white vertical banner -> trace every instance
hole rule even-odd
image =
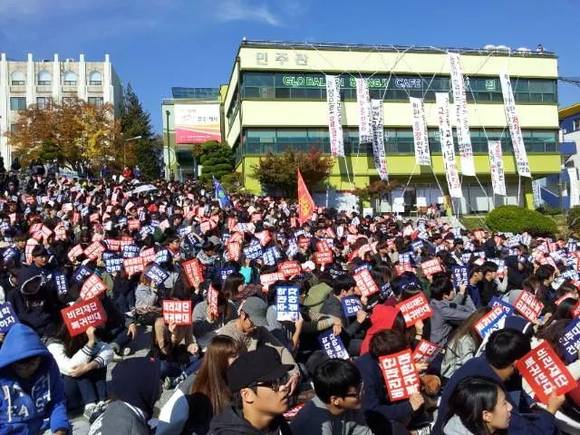
[[[329,133],[331,153],[334,156],[340,156],[344,157],[344,143],[342,126],[340,90],[340,77],[333,75],[325,75],[329,120]]]
[[[532,177],[522,134],[518,115],[516,110],[515,101],[509,74],[504,72],[500,74],[500,79],[507,123],[509,128],[518,174],[523,177],[531,178]]]
[[[455,153],[452,130],[449,112],[449,97],[448,93],[436,93],[436,100],[441,149],[442,157],[444,165],[449,192],[451,198],[463,198],[461,184],[455,160]]]
[[[569,189],[570,193],[569,197],[570,201],[570,208],[571,208],[580,204],[580,193],[578,187],[578,173],[576,167],[566,168],[569,179]]]
[[[375,166],[379,174],[381,180],[388,180],[388,171],[384,143],[384,119],[383,100],[375,99],[371,100],[372,116],[372,130],[373,158]]]
[[[356,87],[359,116],[359,143],[370,143],[373,139],[373,135],[371,115],[371,108],[370,97],[367,80],[363,78],[356,78]]]
[[[416,164],[424,166],[430,166],[431,162],[427,128],[425,116],[423,100],[421,98],[409,97],[412,111],[412,123],[414,144]]]
[[[461,66],[459,53],[448,53],[448,59],[450,67],[451,79],[451,85],[457,122],[456,128],[461,165],[461,171],[463,175],[472,176],[476,175],[469,125],[467,102],[465,90],[465,83]]]
[[[501,143],[498,139],[492,141],[488,141],[488,145],[490,168],[491,177],[492,183],[493,193],[499,195],[506,196],[505,171],[504,173],[503,157]]]

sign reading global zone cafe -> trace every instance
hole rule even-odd
[[[369,88],[374,89],[385,89],[385,87],[401,89],[421,89],[428,86],[430,80],[417,77],[392,77],[390,80],[389,77],[371,77],[366,79]],[[324,76],[297,74],[286,74],[282,76],[282,86],[290,88],[302,87],[313,88],[322,88],[326,87],[326,82]],[[356,89],[356,78],[351,76],[340,76],[340,88],[349,88]]]

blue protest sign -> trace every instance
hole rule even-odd
[[[55,273],[53,277],[57,291],[59,296],[63,296],[67,295],[68,291],[68,283],[65,274],[61,273]]]
[[[14,311],[10,302],[0,303],[0,333],[7,333],[7,332],[13,324],[18,323],[18,319]]]
[[[387,299],[391,298],[394,294],[392,287],[390,283],[391,282],[386,282],[380,287],[379,294],[382,299]]]
[[[10,247],[3,252],[3,259],[4,263],[8,262],[10,259],[15,258],[18,254],[18,250],[17,252],[16,248]]]
[[[129,244],[130,245],[125,245],[122,250],[123,259],[124,258],[133,258],[139,256],[140,250],[140,249],[137,245]]]
[[[318,340],[322,348],[329,358],[334,359],[334,358],[343,359],[349,359],[350,357],[340,337],[335,336],[332,331],[328,331],[323,333],[318,336]]]
[[[496,296],[493,296],[488,305],[489,307],[494,308],[499,305],[508,317],[509,316],[513,315],[514,311],[514,307],[510,304],[504,301],[500,298]]]
[[[342,307],[345,317],[351,317],[355,316],[358,311],[362,309],[362,304],[358,297],[354,296],[349,296],[342,299],[341,302]]]
[[[142,239],[146,238],[149,235],[154,233],[154,227],[147,225],[148,226],[143,226],[140,230],[140,235]]]
[[[575,361],[578,357],[578,349],[580,346],[580,318],[575,318],[577,319],[571,321],[564,331],[562,336],[559,340],[559,344],[564,353],[565,361],[567,363],[571,363]]]
[[[276,305],[277,321],[296,321],[299,317],[299,287],[290,285],[286,286],[276,286]]]
[[[354,269],[352,275],[355,275],[365,269],[371,271],[371,266],[367,263],[365,263],[361,265]]]
[[[85,279],[93,273],[92,270],[85,265],[82,265],[79,267],[73,272],[72,279],[79,283],[83,282]]]
[[[104,259],[106,271],[109,273],[113,273],[121,271],[123,264],[124,259],[120,257],[116,256],[111,257]]]
[[[191,233],[192,231],[192,230],[191,226],[184,226],[186,227],[182,227],[178,228],[177,233],[180,238],[182,238]]]
[[[161,264],[165,263],[169,261],[170,255],[169,251],[166,249],[162,249],[156,253],[155,259],[155,263],[160,264]]]
[[[263,251],[261,245],[258,241],[252,241],[249,246],[243,249],[244,254],[246,258],[251,260],[255,260],[263,256]]]
[[[220,276],[223,282],[224,281],[225,281],[228,276],[235,271],[234,269],[230,267],[231,268],[222,268],[220,271]]]
[[[464,285],[466,286],[468,282],[468,277],[467,268],[464,266],[455,266],[453,267],[452,268],[452,279],[454,287],[457,289]]]
[[[164,270],[157,264],[153,263],[153,264],[149,266],[145,276],[158,285],[162,284],[169,277],[169,273]]]

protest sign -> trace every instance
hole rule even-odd
[[[145,274],[145,276],[157,285],[162,285],[169,276],[169,273],[161,268],[158,264],[150,263]]]
[[[341,302],[342,307],[345,317],[351,317],[355,316],[358,311],[362,309],[362,304],[358,297],[354,296],[349,296],[342,299]]]
[[[141,252],[139,256],[143,259],[143,263],[146,267],[149,263],[155,262],[156,257],[155,248],[153,247],[151,248],[145,249]]]
[[[274,272],[276,273],[265,274],[261,274],[260,277],[260,281],[263,288],[263,291],[268,292],[270,287],[274,282],[284,280],[284,276],[283,274],[279,272]]]
[[[468,278],[467,267],[461,266],[452,267],[452,279],[455,289],[459,289],[462,286],[467,286]]]
[[[349,359],[349,355],[340,337],[335,336],[331,331],[328,331],[323,333],[318,336],[318,340],[323,350],[329,358],[334,359]]]
[[[125,258],[123,262],[123,266],[128,275],[131,276],[140,273],[144,270],[144,265],[142,257],[134,257],[132,258]]]
[[[314,253],[313,258],[314,263],[318,264],[319,265],[323,265],[332,264],[333,262],[333,255],[332,251],[318,251]]]
[[[286,279],[301,274],[302,270],[299,262],[295,261],[285,261],[278,264],[278,272],[282,273]]]
[[[496,296],[493,296],[488,305],[489,307],[494,308],[500,306],[507,316],[509,316],[513,315],[514,311],[514,307],[510,304],[504,301],[500,298]]]
[[[57,291],[58,296],[64,296],[68,294],[68,283],[66,277],[64,273],[55,273],[54,272],[53,277]]]
[[[421,264],[421,268],[425,276],[429,277],[435,274],[443,271],[442,267],[438,259],[436,257],[435,259],[429,260],[422,263]]]
[[[96,241],[92,243],[84,250],[84,254],[91,260],[96,260],[101,257],[102,254],[105,250],[105,248],[100,241]]]
[[[276,288],[276,312],[278,321],[296,321],[299,317],[299,287],[292,285],[278,285]]]
[[[71,337],[84,333],[88,328],[92,326],[96,328],[105,324],[107,319],[105,311],[99,299],[92,299],[78,302],[71,306],[61,310],[61,315]]]
[[[112,256],[105,259],[104,260],[105,264],[105,268],[108,273],[113,273],[121,271],[122,268],[124,263],[124,259],[120,257],[116,256]]]
[[[353,277],[356,283],[357,288],[358,288],[363,296],[369,296],[376,293],[380,290],[378,286],[372,277],[368,269],[365,268],[354,274]]]
[[[413,394],[419,392],[420,386],[420,381],[419,376],[414,366],[414,362],[411,351],[409,349],[393,354],[379,357],[379,365],[381,369],[390,401],[393,402],[407,399]]]
[[[432,316],[432,311],[427,299],[423,293],[418,293],[416,295],[397,304],[396,307],[402,314],[405,320],[407,328],[413,325],[419,320],[423,320]]]
[[[422,339],[419,343],[415,348],[412,354],[413,361],[423,361],[430,364],[439,353],[442,349],[435,344],[427,340]]]
[[[484,338],[492,332],[500,328],[502,324],[502,322],[507,316],[505,312],[501,306],[497,306],[489,312],[484,315],[479,321],[475,323],[474,328],[480,337]]]
[[[10,302],[6,302],[4,303],[0,303],[0,333],[6,334],[12,325],[19,322],[15,312]]]
[[[162,305],[163,307],[163,317],[166,324],[173,323],[177,325],[192,325],[192,300],[164,300]]]
[[[86,300],[95,298],[99,295],[107,290],[106,286],[98,275],[92,273],[85,281],[81,289],[80,294],[81,299]]]
[[[559,340],[559,344],[564,353],[565,360],[567,364],[574,362],[578,357],[578,352],[580,348],[580,317],[570,321]]]
[[[539,301],[537,297],[531,293],[524,290],[520,293],[514,304],[515,309],[524,317],[531,322],[533,322],[537,320],[543,308],[543,303]]]
[[[182,268],[190,285],[197,288],[204,281],[203,270],[203,266],[198,259],[195,258],[182,263]]]
[[[218,291],[214,286],[210,284],[207,294],[207,303],[210,315],[216,317],[219,315],[218,304],[218,299],[219,295]]]
[[[532,350],[522,358],[517,361],[516,366],[518,372],[528,383],[541,402],[547,403],[550,395],[554,392],[559,395],[565,394],[576,387],[576,381],[556,353],[551,347],[547,341],[543,341],[541,344]]]

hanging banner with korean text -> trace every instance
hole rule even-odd
[[[372,134],[373,156],[374,163],[381,180],[388,180],[388,171],[385,152],[384,141],[384,125],[383,102],[382,100],[373,99],[371,102],[372,116]]]
[[[356,87],[359,116],[359,143],[370,143],[373,139],[373,134],[371,122],[371,105],[368,84],[365,78],[356,78]]]
[[[493,141],[488,141],[489,159],[493,193],[499,195],[506,196],[506,189],[505,176],[501,143],[498,139]]]
[[[469,176],[476,176],[473,153],[469,127],[469,121],[465,88],[465,83],[461,66],[459,53],[448,53],[448,59],[450,67],[451,79],[451,86],[453,94],[453,98],[457,122],[456,126],[458,143],[461,165],[461,174]]]
[[[409,97],[412,111],[412,121],[415,155],[416,165],[430,166],[431,162],[427,128],[425,116],[423,100],[421,98]]]
[[[462,194],[461,183],[455,160],[455,151],[449,113],[449,97],[448,93],[436,93],[436,100],[440,138],[441,150],[446,176],[450,196],[453,198],[462,198]]]
[[[504,72],[500,74],[500,79],[501,85],[507,124],[509,128],[516,163],[517,171],[520,176],[530,178],[532,177],[520,125],[519,117],[516,110],[515,101],[509,74]]]
[[[334,156],[340,156],[344,157],[344,144],[342,124],[340,89],[340,77],[333,75],[325,75],[326,84],[329,124],[329,133],[331,154]]]

